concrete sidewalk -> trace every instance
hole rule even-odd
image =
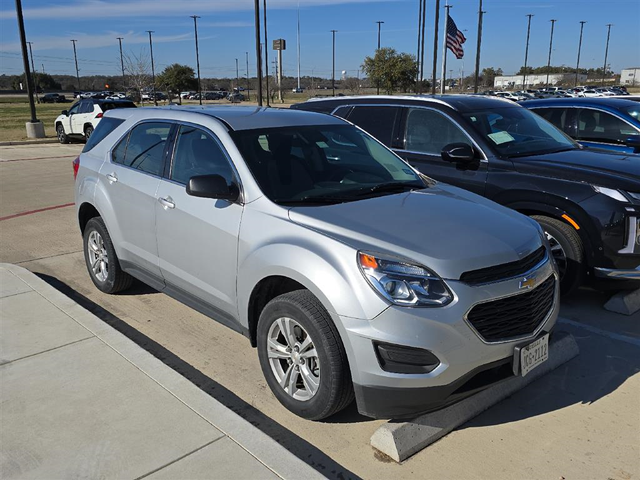
[[[0,478],[166,478],[175,479],[222,478],[296,479],[323,478],[321,474],[127,338],[25,269],[0,263]]]

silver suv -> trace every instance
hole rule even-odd
[[[424,177],[367,133],[339,118],[310,112],[242,107],[171,107],[109,110],[74,164],[77,212],[88,271],[97,289],[113,294],[129,287],[134,277],[247,336],[257,351],[266,382],[282,404],[296,414],[309,419],[323,419],[341,410],[355,398],[360,412],[371,417],[398,418],[440,407],[505,378],[525,374],[548,358],[548,339],[558,312],[558,275],[542,230],[533,220],[476,195]]]

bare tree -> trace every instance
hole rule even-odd
[[[137,54],[132,51],[124,55],[124,67],[130,87],[136,92],[139,97],[140,101],[142,101],[142,92],[152,86],[151,71],[151,65],[150,58],[146,50],[141,49],[139,53]]]
[[[356,95],[360,93],[360,79],[355,77],[346,77],[342,83],[342,84],[347,91],[352,95]]]

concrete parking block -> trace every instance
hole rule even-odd
[[[221,432],[151,379],[96,337],[1,366],[0,377],[2,388],[2,447],[0,455],[0,478],[14,478],[136,478],[182,457],[223,436]]]
[[[514,377],[493,386],[455,404],[440,410],[420,416],[408,422],[391,422],[384,424],[375,431],[371,438],[371,446],[398,462],[403,461],[446,435],[459,426],[465,423],[502,400],[512,395],[517,391],[578,355],[579,350],[574,338],[569,334],[562,332],[556,332],[549,346],[549,359],[530,373],[525,377]]]
[[[255,458],[228,437],[224,437],[178,461],[146,477],[155,480],[173,480],[181,478],[192,480],[207,480],[213,478],[218,480],[231,479],[243,479],[268,480],[280,478],[266,468]]]
[[[640,312],[640,289],[632,291],[623,291],[613,295],[609,301],[604,306],[604,308],[615,313],[618,313],[630,316]]]
[[[0,298],[27,292],[32,290],[26,283],[16,276],[10,272],[6,270],[0,270]]]
[[[5,363],[85,339],[93,336],[90,332],[74,321],[36,292],[31,291],[3,298],[0,304],[0,328],[3,333],[0,337],[0,365]],[[3,279],[12,274],[4,270],[0,270]]]

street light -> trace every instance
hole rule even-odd
[[[154,33],[154,31],[146,31],[149,35],[150,51],[151,60],[152,74],[152,84],[154,101],[154,105],[156,106],[158,105],[156,93],[155,74],[154,61],[153,52],[152,37],[152,33]]]
[[[556,19],[552,19],[550,20],[551,24],[550,43],[549,50],[548,59],[547,72],[546,85],[548,88],[549,84],[549,79],[550,67],[552,51],[552,47],[554,30],[554,25],[557,20]]]
[[[332,89],[333,95],[335,98],[335,35],[337,31],[338,30],[331,30],[332,34],[332,85]]]
[[[41,103],[40,102],[38,95],[38,83],[36,79],[36,71],[35,69],[33,56],[32,49],[32,42],[27,42],[31,59],[31,72],[32,72],[35,89],[35,96],[37,103]]]
[[[74,56],[76,73],[78,88],[79,91],[80,89],[79,70],[78,65],[76,48],[76,44],[77,40],[75,39],[71,39],[73,40],[69,40],[73,43]]]
[[[526,90],[527,65],[530,34],[530,32],[531,18],[535,15],[531,14],[527,14],[528,20],[528,25],[526,41],[525,58],[524,62],[523,75],[523,90]]]
[[[123,88],[127,89],[126,84],[126,80],[124,66],[123,60],[123,56],[122,43],[123,37],[117,37],[117,38],[119,42],[119,47],[121,63],[121,67],[123,80]]]
[[[195,42],[196,54],[197,69],[198,87],[198,92],[199,104],[202,105],[202,94],[201,83],[200,72],[199,57],[198,38],[197,23],[197,19],[202,17],[195,15],[190,16],[194,21]]]
[[[386,23],[383,21],[375,21],[378,25],[377,45],[377,50],[380,50],[381,46],[381,24]],[[379,80],[377,83],[377,93],[379,96],[380,91]]]
[[[579,45],[578,50],[576,69],[575,76],[575,85],[573,86],[577,86],[578,82],[579,68],[580,55],[581,51],[581,47],[583,35],[583,28],[585,23],[588,23],[585,21],[580,21],[581,26],[580,29]]]
[[[607,24],[608,30],[606,44],[604,62],[603,69],[602,84],[604,87],[606,73],[607,67],[606,69],[607,64],[608,50],[609,46],[610,34],[612,24]]]
[[[249,56],[248,52],[245,52],[246,56],[246,73],[247,93],[247,100],[250,101],[250,92],[249,73]]]

